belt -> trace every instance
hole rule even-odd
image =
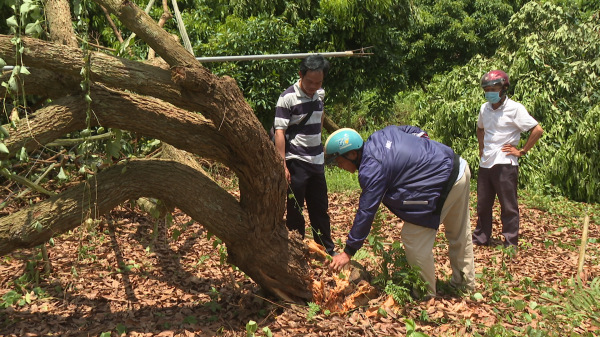
[[[459,174],[460,164],[460,156],[455,153],[454,156],[454,161],[452,170],[450,175],[443,189],[437,202],[437,206],[432,215],[440,215],[442,211],[445,202],[451,190],[454,185]]]

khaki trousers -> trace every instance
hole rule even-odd
[[[441,221],[444,225],[446,237],[449,243],[449,256],[452,272],[451,285],[458,287],[463,286],[470,290],[475,289],[474,260],[469,210],[470,170],[467,166],[461,179],[455,183],[444,204],[441,215]],[[410,265],[420,267],[421,276],[428,285],[429,295],[436,295],[436,279],[433,252],[433,248],[437,231],[433,229],[405,222],[401,232],[402,239],[405,249],[407,260]]]

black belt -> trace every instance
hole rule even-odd
[[[437,206],[432,215],[440,215],[442,211],[445,202],[452,188],[456,182],[457,178],[459,174],[460,164],[460,156],[455,153],[454,158],[453,168],[451,173],[443,189],[437,202]]]

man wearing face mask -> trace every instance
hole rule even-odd
[[[478,219],[476,228],[472,235],[474,245],[489,245],[492,232],[492,208],[497,194],[501,207],[502,233],[505,239],[504,246],[512,246],[516,248],[518,244],[519,220],[519,212],[517,198],[518,166],[518,159],[532,149],[544,131],[536,120],[531,116],[523,105],[508,98],[506,94],[510,84],[508,75],[503,70],[492,70],[484,75],[481,80],[481,86],[484,91],[487,102],[481,106],[477,124],[477,136],[479,145],[480,165],[477,189],[477,211]],[[531,131],[530,135],[523,148],[517,149],[521,133]]]

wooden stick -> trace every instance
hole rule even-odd
[[[49,256],[47,250],[46,245],[45,243],[40,246],[44,263],[44,269],[47,274],[50,274],[52,271],[51,265],[49,260]]]
[[[53,169],[60,164],[55,163],[52,163],[46,170],[34,183],[39,185],[39,184],[44,177]],[[31,189],[29,187],[17,195],[16,200],[20,199],[28,193],[29,193]]]
[[[15,174],[11,174],[6,168],[0,170],[0,174],[4,176],[8,179],[11,179],[19,183],[27,186],[32,189],[37,191],[40,193],[45,194],[51,196],[56,195],[56,193],[49,191],[48,191],[39,185],[35,183],[24,177]]]
[[[96,44],[94,44],[88,41],[87,44],[96,48],[101,49],[107,50],[113,52],[117,51],[114,49],[106,47]],[[83,39],[77,36],[77,39],[80,41],[84,41]]]
[[[589,220],[589,216],[590,215],[586,214],[584,220],[584,224],[581,241],[579,258],[578,263],[578,271],[577,275],[579,278],[583,270],[583,266],[584,262],[585,254],[586,247],[588,234]]]
[[[76,145],[85,141],[93,141],[102,140],[106,138],[109,138],[113,136],[113,132],[108,132],[103,134],[91,136],[86,138],[68,139],[57,139],[52,142],[45,145],[47,147],[52,147],[69,146]]]
[[[122,44],[124,41],[120,33],[115,24],[111,18],[109,13],[104,6],[100,6],[105,15],[105,16],[115,35],[120,43]]]

